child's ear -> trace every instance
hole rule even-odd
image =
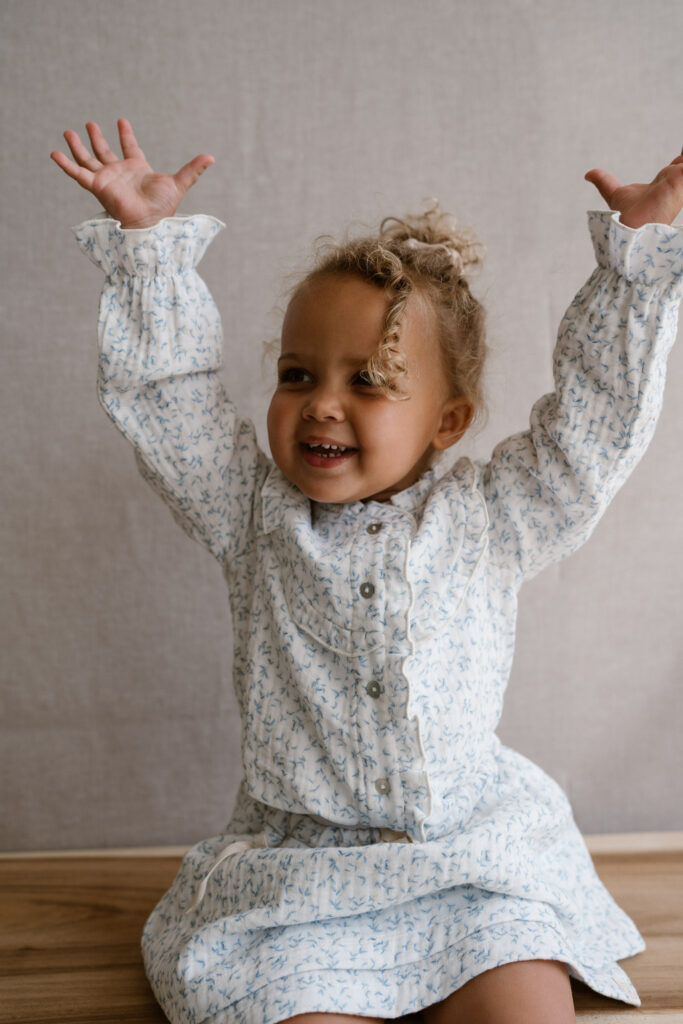
[[[462,437],[471,424],[474,413],[474,409],[470,401],[463,397],[449,399],[445,402],[442,410],[441,419],[438,430],[432,441],[432,446],[438,450],[444,450],[450,447]]]

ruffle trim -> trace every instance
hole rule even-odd
[[[110,218],[92,218],[72,228],[81,251],[91,259],[107,276],[124,275],[148,277],[175,274],[193,269],[197,266],[211,241],[225,226],[220,220],[207,215],[167,218],[150,228],[140,229],[122,229],[120,223]]]
[[[669,291],[680,297],[683,292],[683,226],[653,223],[634,229],[621,223],[618,212],[606,211],[589,211],[588,216],[589,228],[598,265],[604,269],[613,270],[627,280],[663,291]]]

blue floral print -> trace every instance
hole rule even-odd
[[[505,962],[538,958],[563,960],[572,974],[603,994],[638,1006],[638,995],[617,962],[643,949],[643,939],[598,880],[563,790],[539,768],[501,743],[495,734],[513,656],[517,593],[522,582],[583,543],[653,435],[662,399],[666,357],[675,337],[683,267],[683,241],[679,229],[653,223],[636,230],[621,225],[616,214],[597,212],[588,216],[598,265],[562,319],[553,361],[555,390],[533,405],[529,428],[498,445],[488,462],[435,463],[415,484],[384,503],[316,504],[295,489],[259,449],[252,425],[238,415],[219,378],[222,342],[219,314],[195,267],[222,224],[207,216],[169,218],[151,229],[125,231],[108,218],[89,221],[74,230],[80,247],[106,274],[99,319],[99,392],[104,408],[135,449],[140,469],[185,530],[221,562],[229,589],[235,637],[234,683],[241,712],[243,779],[233,816],[222,834],[194,846],[144,928],[145,967],[157,998],[173,1024],[270,1024],[313,1009],[396,1018],[441,1000],[476,975]]]

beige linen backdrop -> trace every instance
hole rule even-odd
[[[648,180],[683,144],[683,4],[678,0],[556,0],[116,0],[1,0],[2,111],[2,493],[2,808],[0,847],[5,850],[190,843],[220,831],[229,815],[239,775],[239,724],[231,684],[231,637],[226,590],[217,564],[177,528],[167,510],[139,478],[131,451],[100,410],[95,394],[97,300],[103,277],[78,251],[68,227],[98,212],[96,203],[48,160],[64,129],[97,119],[113,143],[117,116],[129,117],[153,166],[169,171],[202,150],[217,158],[180,211],[214,213],[229,225],[204,260],[203,271],[224,317],[226,379],[244,411],[263,429],[272,369],[262,365],[262,343],[279,332],[276,308],[289,273],[303,265],[315,236],[412,210],[432,195],[476,229],[490,255],[475,288],[488,307],[492,354],[488,376],[490,418],[484,430],[462,442],[461,451],[486,455],[499,438],[525,427],[531,403],[551,384],[551,353],[560,316],[594,265],[584,211],[604,205],[582,174],[598,164],[629,180]],[[652,447],[581,552],[538,577],[522,591],[516,658],[499,735],[555,777],[569,793],[580,826],[587,832],[683,828],[681,679],[683,351],[672,354],[665,406]]]

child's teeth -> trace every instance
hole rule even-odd
[[[322,454],[341,454],[346,452],[349,450],[346,446],[328,443],[321,443],[317,444],[308,445],[310,450]]]

